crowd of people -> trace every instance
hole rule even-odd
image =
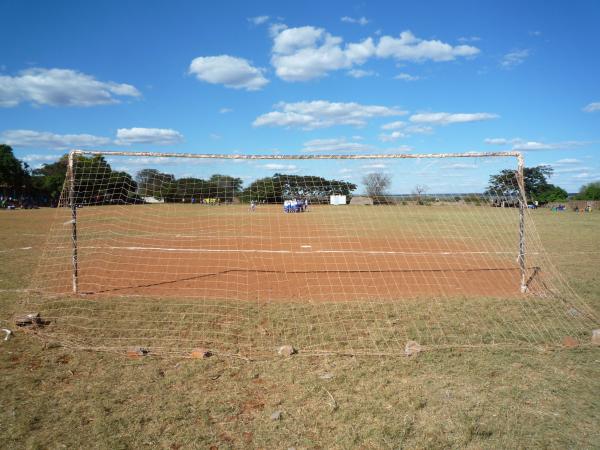
[[[304,212],[308,210],[308,199],[301,199],[297,199],[285,200],[283,205],[284,213],[295,213]]]

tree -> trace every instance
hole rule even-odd
[[[68,161],[68,155],[64,155],[57,161],[50,164],[45,164],[40,168],[33,170],[32,175],[32,185],[34,193],[37,197],[41,197],[42,204],[57,205],[61,194],[66,176]]]
[[[241,193],[242,189],[243,181],[241,178],[236,178],[231,176],[218,174],[214,174],[208,181],[215,189],[215,197],[222,201],[232,201],[234,197]]]
[[[414,195],[416,199],[416,203],[419,205],[423,205],[424,203],[425,202],[421,199],[426,193],[428,189],[428,187],[424,185],[416,185],[413,191],[413,195]]]
[[[137,183],[137,193],[142,197],[153,197],[159,199],[165,199],[171,197],[176,187],[174,184],[175,180],[175,175],[163,173],[155,169],[142,169],[136,175],[135,180]]]
[[[577,200],[600,200],[600,181],[596,181],[598,182],[593,182],[582,186],[579,192],[576,197]]]
[[[563,202],[568,199],[568,195],[567,191],[560,187],[550,184],[546,188],[536,195],[535,194],[534,200],[536,200],[542,204],[554,202]]]
[[[241,196],[242,200],[247,202],[253,200],[270,203],[281,203],[283,199],[282,187],[280,183],[276,183],[273,177],[264,177],[253,182],[243,191]]]
[[[362,181],[365,186],[365,190],[367,195],[374,198],[380,197],[384,195],[387,191],[391,184],[391,175],[379,172],[375,172],[367,174],[363,177]]]
[[[0,189],[12,192],[13,193],[22,193],[29,183],[29,174],[27,170],[27,166],[14,156],[12,148],[8,145],[0,144]]]
[[[542,165],[523,169],[523,178],[526,197],[532,200],[536,200],[543,204],[549,201],[561,201],[566,199],[568,195],[563,189],[548,182],[548,178],[552,176],[554,170],[549,166]],[[519,189],[517,179],[517,170],[504,169],[498,175],[491,175],[486,193],[488,195],[506,197],[519,197]],[[558,200],[546,200],[549,198],[555,198]]]
[[[338,180],[330,180],[316,176],[293,175],[287,174],[274,174],[273,176],[260,179],[254,182],[243,191],[241,197],[243,201],[247,201],[254,200],[279,203],[283,202],[287,198],[306,198],[315,203],[328,202],[330,195],[337,194],[349,196],[358,187],[354,184],[349,182]]]
[[[142,201],[136,193],[137,188],[137,184],[129,173],[121,171],[111,171],[105,187],[100,193],[103,202],[112,204],[117,203],[123,204],[134,203],[141,203]]]

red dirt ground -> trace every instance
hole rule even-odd
[[[133,221],[112,222],[110,234],[97,223],[80,220],[79,259],[79,289],[81,293],[100,295],[138,295],[168,297],[191,297],[199,299],[229,299],[263,301],[315,301],[390,300],[419,296],[519,296],[520,275],[514,254],[494,254],[459,240],[443,239],[419,239],[402,234],[366,238],[326,223],[319,226],[303,217],[283,218],[270,214],[257,217],[252,224],[247,219],[194,217],[194,229],[186,218],[158,233],[154,221],[145,223],[143,215],[138,217],[134,227],[136,231],[151,234],[130,236]],[[71,290],[68,241],[63,244],[63,267],[52,274],[53,292],[67,293]]]

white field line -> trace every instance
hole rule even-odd
[[[507,251],[499,252],[478,251],[458,252],[422,252],[371,250],[284,250],[262,249],[218,249],[196,248],[179,248],[157,247],[121,246],[79,246],[78,249],[107,250],[151,251],[160,252],[191,253],[240,253],[295,254],[354,254],[377,255],[465,255],[488,254],[512,254],[516,253]],[[67,247],[58,247],[61,248],[69,248]]]
[[[26,250],[30,250],[34,247],[28,246],[30,247],[26,247],[14,248],[0,250],[0,253],[5,253],[13,251]]]
[[[234,238],[257,239],[270,239],[270,236],[252,235],[226,234],[214,234],[192,235],[186,235],[178,234],[174,237],[181,238],[208,239],[223,238]],[[276,236],[280,239],[292,240],[293,239],[300,240],[304,240],[307,238],[304,236]],[[329,239],[334,238],[338,238],[347,239],[349,235],[325,235]],[[155,234],[147,234],[149,235],[132,236],[142,238],[152,236]],[[165,234],[159,234],[159,236],[166,236],[171,237],[171,235]]]

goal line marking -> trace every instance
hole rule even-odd
[[[506,254],[511,255],[516,252],[502,251],[474,251],[452,252],[393,251],[379,250],[291,250],[257,249],[220,249],[198,248],[180,248],[158,247],[128,246],[79,246],[80,249],[105,250],[153,251],[158,252],[200,253],[251,253],[284,254],[355,254],[378,255],[472,255],[495,254]]]

